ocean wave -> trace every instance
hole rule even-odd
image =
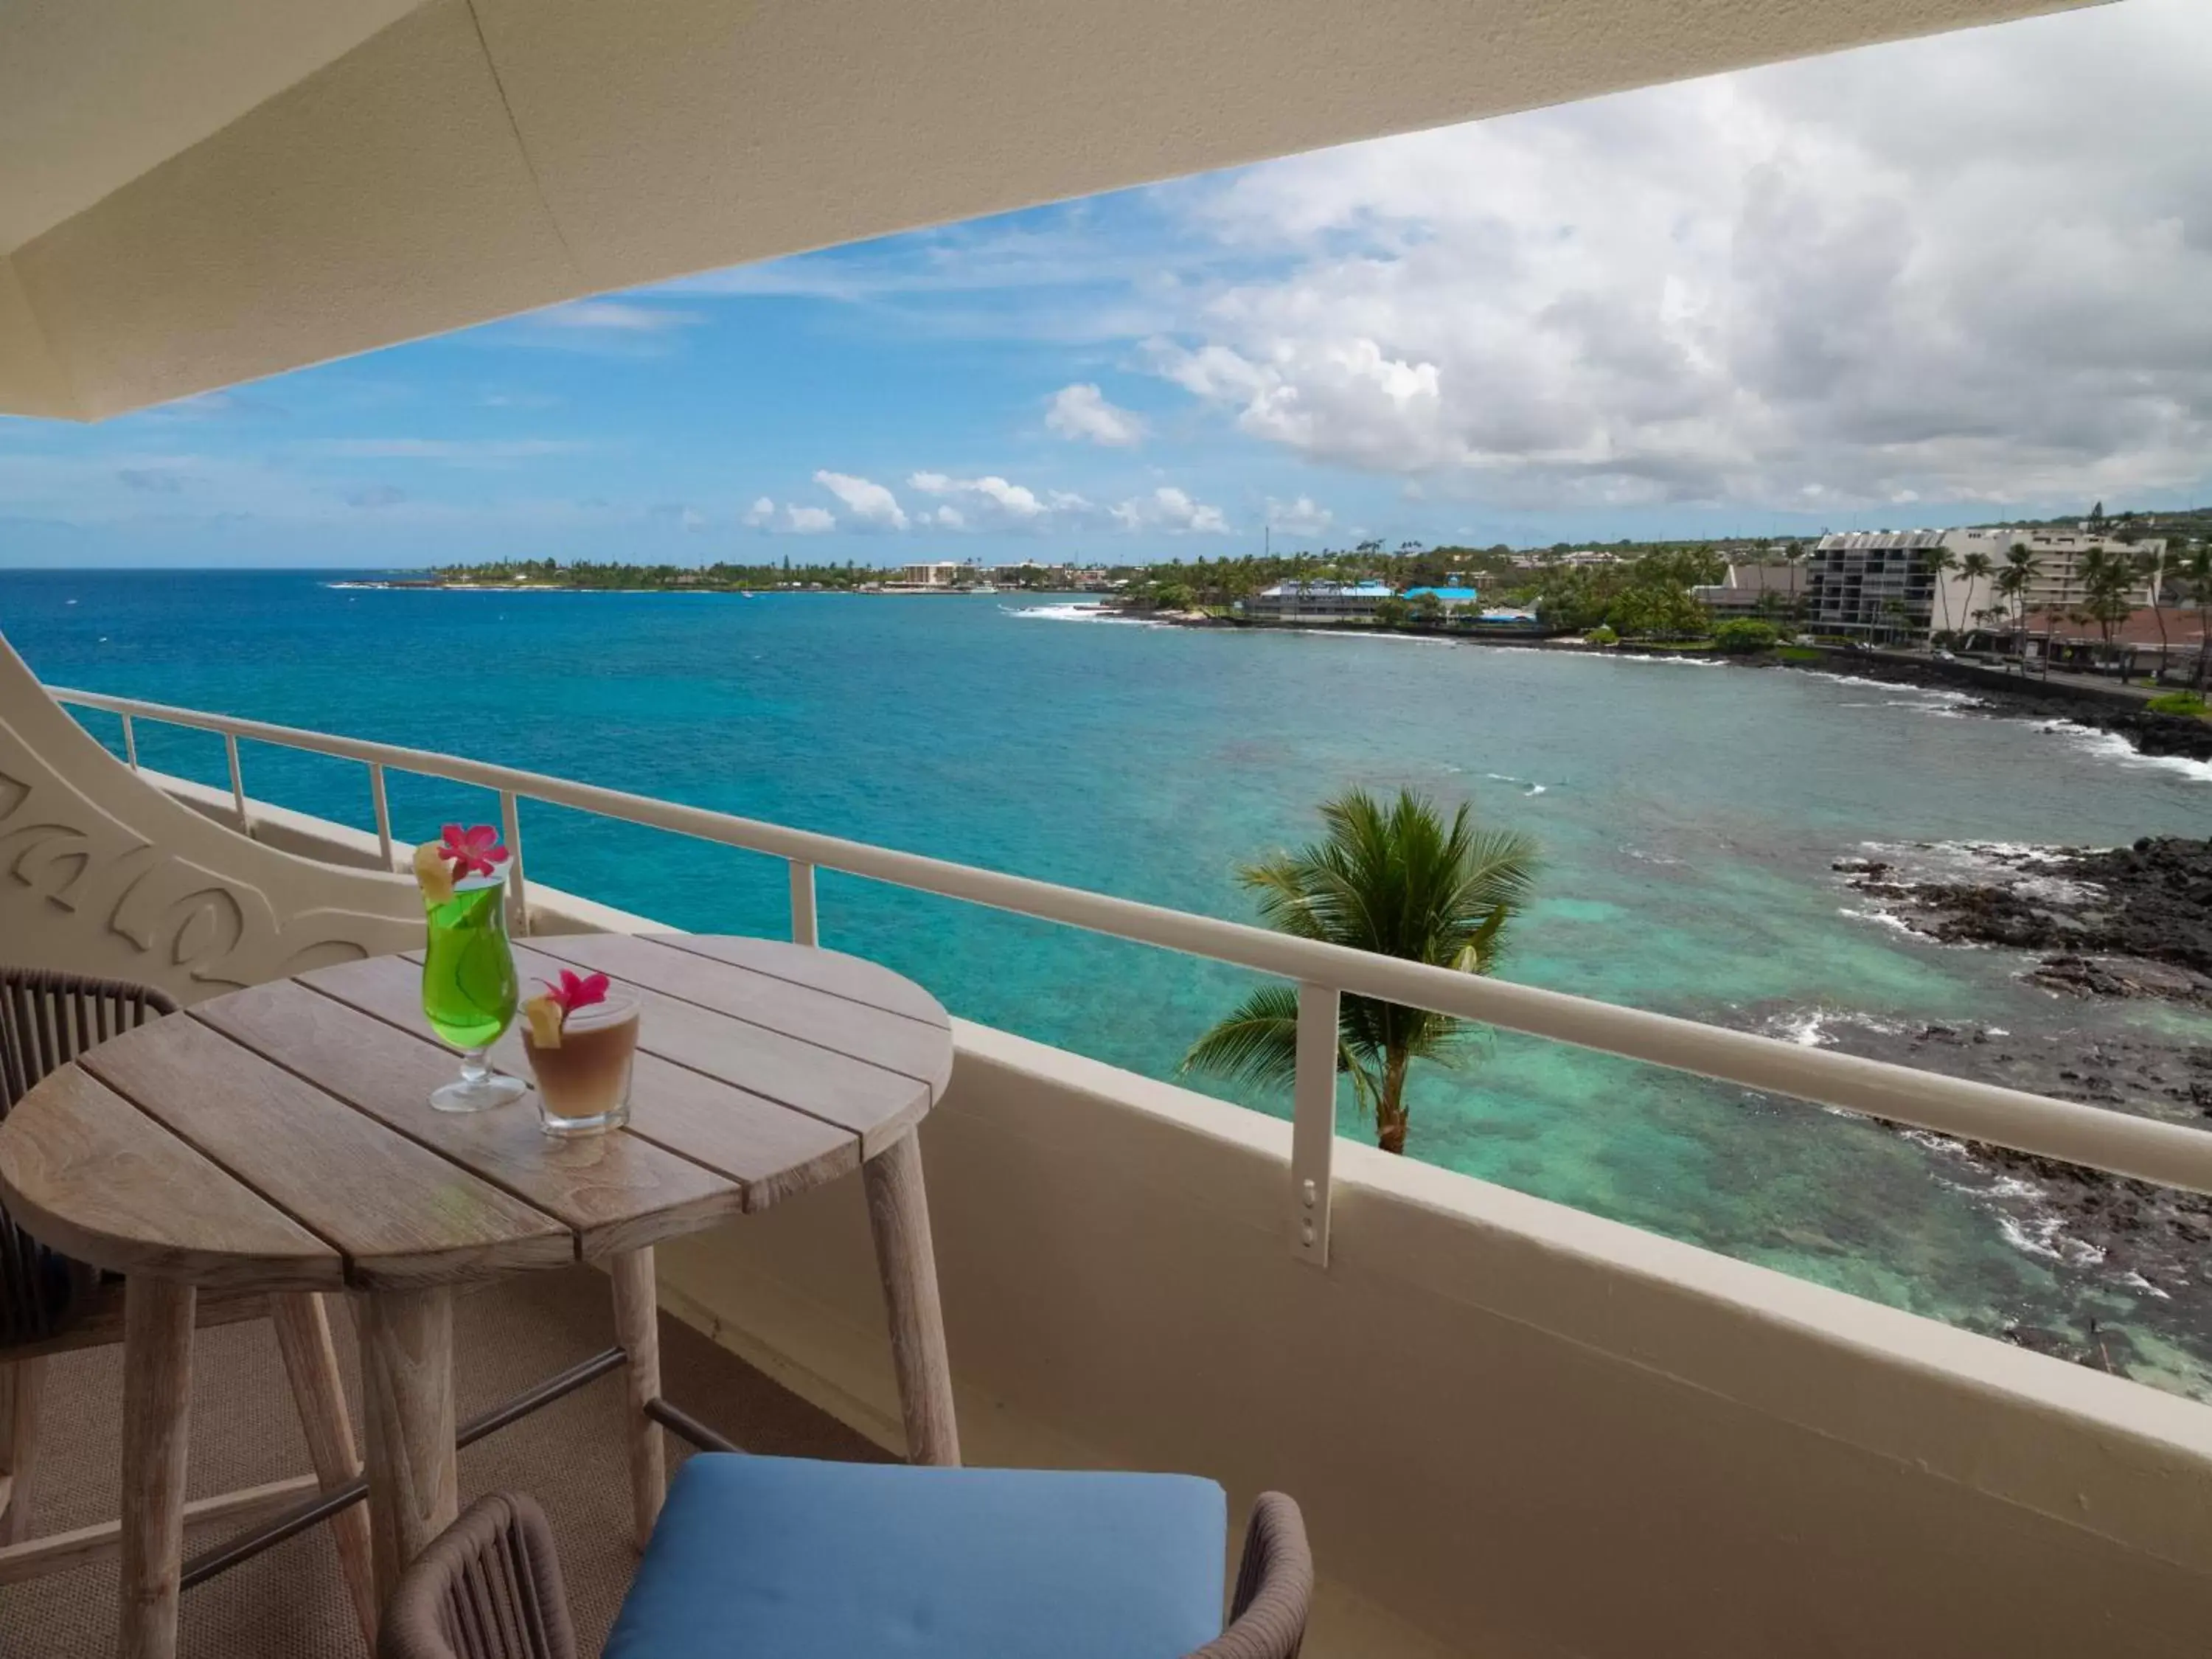
[[[2100,1266],[2106,1259],[2106,1250],[2065,1234],[2063,1216],[2050,1213],[2035,1213],[2022,1217],[1997,1210],[1993,1216],[2006,1241],[2024,1253],[2075,1267]]]
[[[1531,797],[1547,793],[1547,786],[1516,776],[1492,772],[1488,772],[1484,775],[1490,780],[1510,784],[1521,789],[1524,795]]]
[[[1119,614],[1103,605],[1075,602],[1030,606],[999,605],[1001,614],[1021,618],[1066,622],[1099,623],[1133,627],[1164,628],[1174,624]]]
[[[2065,738],[2088,754],[2140,768],[2164,769],[2198,782],[2212,782],[2212,763],[2183,757],[2148,755],[2139,751],[2122,736],[2060,719],[2042,723],[2038,730]]]
[[[1849,920],[1874,923],[1902,933],[1911,934],[1918,932],[1901,917],[1877,907],[1869,906],[1859,908],[1839,907],[1837,914]]]
[[[1729,665],[1724,658],[1708,656],[1698,656],[1686,653],[1655,653],[1617,652],[1612,655],[1611,660],[1670,664],[1698,667],[1722,667]]]
[[[1764,1035],[1807,1048],[1832,1047],[1837,1039],[1831,1034],[1835,1027],[1848,1025],[1881,1036],[1898,1036],[1908,1030],[1905,1024],[1856,1010],[1814,1007],[1784,1010],[1768,1017],[1759,1027]]]

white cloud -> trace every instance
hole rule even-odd
[[[771,498],[763,495],[756,499],[743,517],[743,524],[753,527],[765,526],[772,521],[775,514],[775,504]]]
[[[795,534],[816,534],[828,532],[836,527],[836,517],[827,509],[817,507],[792,504],[787,507],[787,529]]]
[[[1103,524],[1099,509],[1081,493],[1055,488],[1040,491],[994,474],[963,478],[941,471],[923,470],[908,475],[908,487],[921,494],[949,499],[924,520],[944,527],[981,531],[1022,531],[1041,533]]]
[[[1109,509],[1111,518],[1124,530],[1132,532],[1148,531],[1171,533],[1230,533],[1230,526],[1219,507],[1197,501],[1181,488],[1162,485],[1148,496],[1131,497]]]
[[[1229,250],[1260,275],[1195,285],[1181,322],[1146,344],[1151,367],[1254,436],[1298,454],[1525,507],[1698,501],[1789,506],[2090,499],[2190,486],[2206,477],[2212,434],[2212,9],[2196,0],[2134,3],[1840,55],[1296,158],[1181,190],[1195,264]]]
[[[668,307],[611,301],[578,301],[533,314],[527,320],[535,326],[570,331],[642,334],[666,333],[691,325],[702,320],[698,313]]]
[[[925,494],[966,497],[977,506],[987,519],[1002,523],[1021,524],[1035,521],[1053,510],[1030,489],[994,474],[965,480],[936,471],[915,471],[908,478],[909,486]],[[1066,498],[1079,502],[1080,496]]]
[[[1319,537],[1328,532],[1334,520],[1334,512],[1316,503],[1310,496],[1302,495],[1288,503],[1269,497],[1267,505],[1267,523],[1272,528],[1294,537]]]
[[[854,520],[865,527],[903,530],[908,526],[908,516],[890,489],[864,477],[823,470],[813,474],[814,481],[828,489],[843,503]]]
[[[1048,429],[1068,441],[1086,441],[1106,447],[1124,447],[1137,446],[1146,436],[1146,426],[1140,416],[1108,402],[1097,384],[1076,383],[1063,387],[1048,398],[1045,422]]]

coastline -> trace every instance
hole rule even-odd
[[[1593,644],[1577,636],[1537,636],[1522,633],[1353,622],[1282,623],[1241,620],[1190,611],[1132,611],[1102,604],[1097,607],[1101,618],[1192,629],[1316,634],[1355,637],[1382,635],[1624,659],[1686,662],[1742,669],[1790,670],[1968,694],[1999,718],[2062,720],[2119,738],[2141,755],[2212,764],[2212,720],[2152,712],[2142,706],[2149,695],[2121,686],[2030,678],[1998,668],[1888,652],[1809,645],[1794,649],[1817,653],[1812,659],[1768,652],[1730,655],[1716,648]]]

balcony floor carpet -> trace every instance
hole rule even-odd
[[[618,1371],[461,1453],[461,1501],[495,1486],[527,1489],[544,1504],[557,1535],[583,1651],[596,1655],[632,1573],[627,1478],[619,1434],[623,1382]],[[179,1659],[361,1659],[365,1652],[325,1528],[286,1542],[183,1596]],[[581,1268],[526,1277],[461,1297],[456,1310],[458,1410],[462,1419],[613,1342],[608,1281],[593,1269]],[[310,1467],[268,1323],[258,1322],[202,1331],[196,1346],[189,1495],[195,1497],[304,1474]],[[666,1315],[661,1320],[664,1387],[670,1398],[748,1450],[863,1461],[886,1457],[872,1442],[811,1407]],[[32,1528],[40,1535],[112,1517],[118,1492],[120,1348],[108,1347],[58,1358],[50,1379],[33,1501]],[[0,1659],[109,1659],[114,1651],[116,1571],[112,1559],[0,1589]],[[334,1323],[359,1433],[357,1373],[350,1319],[335,1309]],[[221,1524],[188,1533],[187,1554],[221,1540]],[[686,1448],[666,1436],[671,1468]]]

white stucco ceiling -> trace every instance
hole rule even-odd
[[[0,410],[91,418],[597,291],[1284,154],[1872,41],[2064,9],[2080,0],[0,0]]]

